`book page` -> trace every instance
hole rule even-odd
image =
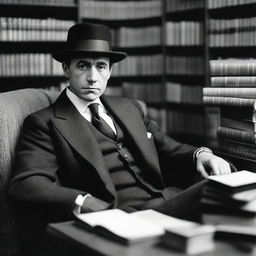
[[[132,213],[130,214],[150,221],[151,221],[161,226],[165,229],[171,229],[190,228],[195,227],[199,225],[198,223],[181,219],[166,215],[161,213],[154,210],[149,209],[149,210],[140,211]]]
[[[109,231],[119,237],[127,239],[129,241],[138,240],[142,240],[151,237],[156,237],[165,233],[164,229],[160,226],[145,219],[138,218],[123,211],[118,209],[111,209],[111,210],[89,213],[82,214],[76,215],[80,220],[88,224],[93,227],[99,226],[104,228],[104,229]]]

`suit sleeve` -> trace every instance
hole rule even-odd
[[[57,162],[54,144],[50,135],[50,131],[48,123],[35,115],[31,115],[25,120],[18,144],[16,150],[16,156],[14,164],[14,174],[9,185],[9,194],[14,202],[26,206],[45,211],[47,211],[47,215],[52,216],[54,220],[55,214],[59,220],[63,219],[70,218],[76,196],[85,192],[82,191],[61,186],[57,174],[59,167]]]
[[[163,132],[160,129],[156,122],[152,120],[150,120],[141,107],[135,100],[134,103],[140,111],[146,127],[147,131],[152,133],[157,152],[162,173],[164,180],[167,185],[177,185],[177,184],[181,187],[185,187],[189,186],[195,182],[199,177],[198,173],[196,170],[195,165],[193,161],[193,155],[197,147],[187,144],[179,142],[172,138],[168,136]]]

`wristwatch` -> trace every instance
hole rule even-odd
[[[201,147],[197,149],[193,154],[193,162],[195,163],[197,158],[200,153],[205,152],[212,154],[213,154],[213,151],[209,148],[205,147]]]

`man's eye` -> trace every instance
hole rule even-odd
[[[85,64],[80,64],[79,63],[78,68],[83,70],[87,68],[87,65]]]
[[[106,69],[106,65],[102,64],[103,65],[99,65],[96,67],[100,70]]]

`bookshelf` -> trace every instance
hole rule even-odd
[[[242,121],[248,119],[249,114],[253,115],[254,110],[246,105],[241,107],[244,102],[252,100],[256,97],[253,86],[255,87],[254,80],[256,77],[254,73],[246,73],[254,64],[256,56],[254,51],[256,34],[255,26],[256,14],[255,16],[256,1],[251,0],[245,1],[224,1],[208,0],[206,8],[206,22],[208,25],[206,36],[206,57],[208,64],[206,67],[206,73],[207,77],[206,82],[207,87],[204,91],[204,96],[209,96],[210,92],[216,102],[206,106],[206,114],[207,140],[210,147],[214,148],[217,153],[229,159],[240,169],[246,169],[256,172],[255,166],[256,158],[253,153],[256,146],[253,139],[254,133],[245,128],[227,129],[227,125],[231,127],[231,122],[237,120]],[[215,64],[219,64],[228,66],[228,69],[221,68],[221,73],[217,71]],[[242,63],[246,63],[246,69],[241,67]],[[217,96],[221,96],[219,104],[217,102]],[[235,65],[240,65],[239,70],[235,68]],[[236,106],[231,108],[231,101]],[[232,73],[232,69],[238,71]],[[249,123],[253,125],[253,120]],[[224,105],[224,96],[226,98]],[[241,103],[239,107],[238,100]]]
[[[148,115],[159,123],[161,128],[174,138],[200,146],[205,144],[204,108],[202,104],[202,88],[205,83],[205,39],[204,35],[205,5],[203,0],[190,1],[186,0],[142,0],[138,1],[78,0],[46,0],[0,0],[0,52],[0,63],[1,67],[0,74],[1,91],[12,90],[27,87],[42,87],[57,86],[65,81],[60,65],[50,58],[50,53],[64,45],[66,31],[71,24],[77,22],[94,22],[106,24],[113,30],[113,49],[128,52],[128,58],[123,62],[115,64],[106,94],[135,98],[144,101],[147,105]]]
[[[10,1],[0,0],[0,45],[0,76],[1,92],[29,87],[46,87],[57,86],[65,81],[60,65],[52,59],[50,53],[63,46],[66,39],[66,34],[67,28],[74,24],[78,19],[78,7],[74,0],[69,0],[59,1],[55,0],[51,1],[42,1],[38,0],[32,1],[27,0],[17,1],[14,0]]]
[[[195,1],[166,1],[165,16],[165,23],[166,41],[165,45],[166,49],[165,61],[166,65],[165,76],[165,103],[167,114],[167,132],[173,137],[181,141],[190,143],[196,145],[200,145],[205,143],[204,110],[202,103],[202,89],[204,85],[205,78],[204,59],[204,8],[204,1],[199,0]]]

